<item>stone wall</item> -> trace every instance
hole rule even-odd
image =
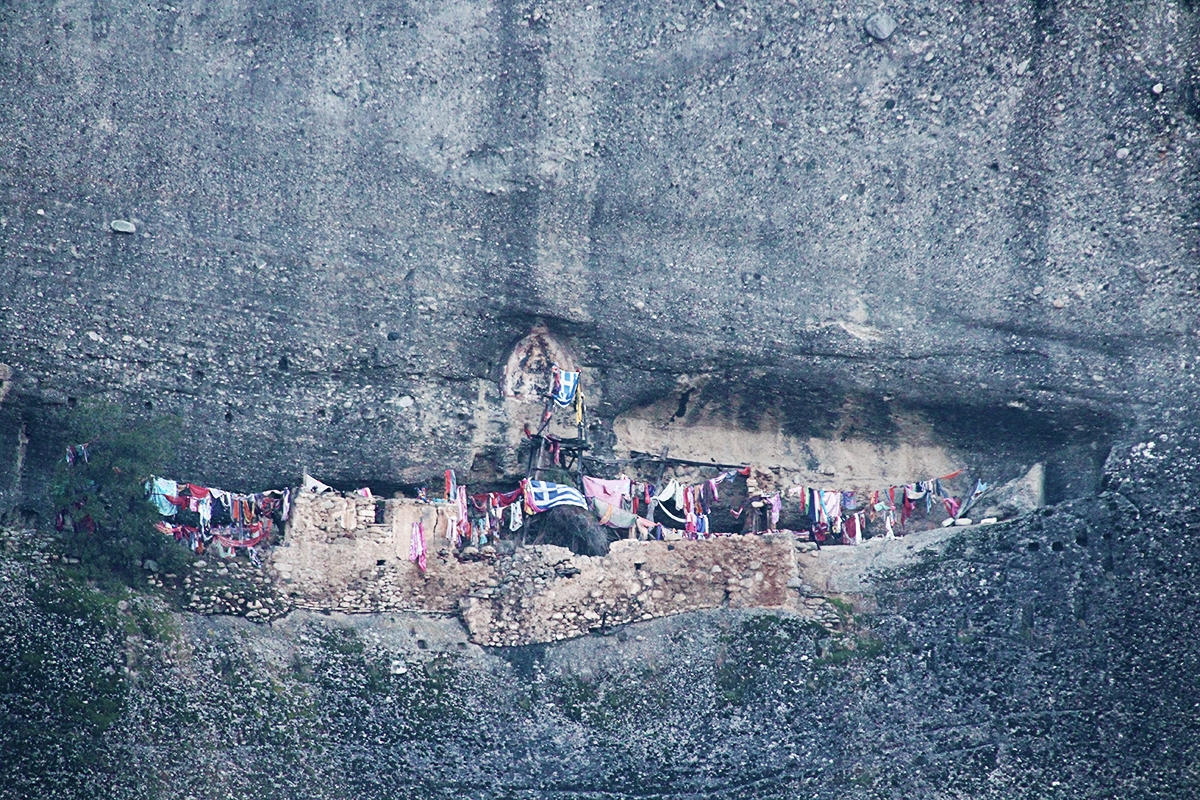
[[[300,494],[292,511],[284,541],[269,557],[270,568],[296,607],[353,612],[401,610],[453,613],[458,611],[458,598],[487,579],[490,570],[485,563],[460,563],[450,555],[445,531],[457,520],[453,506],[395,499],[385,500],[348,496]],[[408,559],[412,526],[417,520],[424,524],[428,552],[427,571],[422,575],[417,565]],[[378,504],[384,504],[382,523],[376,524]]]
[[[695,610],[725,607],[796,608],[797,569],[791,535],[733,536],[704,541],[669,542],[625,540],[615,542],[607,557],[576,556],[566,549],[554,546],[520,548],[512,558],[498,560],[486,586],[473,589],[463,604],[463,616],[473,640],[481,644],[511,646],[571,638],[595,630]]]
[[[453,506],[396,499],[383,500],[325,494],[298,496],[284,542],[269,555],[269,570],[292,605],[313,610],[352,612],[410,611],[461,615],[474,643],[510,646],[567,639],[599,629],[695,610],[723,607],[792,609],[815,614],[811,604],[799,604],[796,550],[791,535],[731,536],[705,541],[617,541],[607,557],[579,556],[560,546],[509,547],[507,553],[484,547],[477,559],[461,559],[445,536],[455,519]],[[424,574],[408,557],[413,522],[424,523],[428,558]]]

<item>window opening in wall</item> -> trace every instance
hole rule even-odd
[[[380,500],[374,504],[374,524],[384,524],[386,508],[386,501]]]
[[[386,564],[386,559],[379,559],[375,562],[377,566],[385,566]]]

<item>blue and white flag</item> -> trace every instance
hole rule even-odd
[[[553,399],[556,404],[562,407],[570,407],[575,399],[579,384],[581,373],[565,371],[555,367],[554,372]]]
[[[566,485],[529,479],[525,481],[523,487],[525,500],[531,510],[535,513],[557,506],[575,506],[587,509],[587,504],[581,493],[573,487]]]

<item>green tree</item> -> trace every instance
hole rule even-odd
[[[61,532],[68,554],[79,558],[86,577],[104,582],[115,580],[131,583],[143,574],[143,562],[151,559],[170,572],[186,565],[188,551],[153,527],[161,517],[146,498],[144,484],[151,474],[172,460],[179,439],[176,419],[133,420],[111,403],[87,402],[62,411],[60,425],[64,455],[67,446],[87,445],[87,457],[78,454],[73,463],[59,459],[51,489],[55,512],[62,512]]]

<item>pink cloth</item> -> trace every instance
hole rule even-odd
[[[424,573],[427,567],[427,559],[423,523],[419,521],[412,523],[412,528],[410,540],[410,546],[409,559],[417,564],[421,572]]]
[[[587,497],[600,499],[611,505],[622,507],[622,502],[630,496],[631,487],[629,479],[606,480],[583,476],[584,493]]]
[[[453,533],[448,533],[448,538],[450,538],[456,548],[458,547],[462,538],[470,535],[470,523],[468,515],[467,493],[466,486],[458,486],[455,499],[458,515],[457,523]]]

